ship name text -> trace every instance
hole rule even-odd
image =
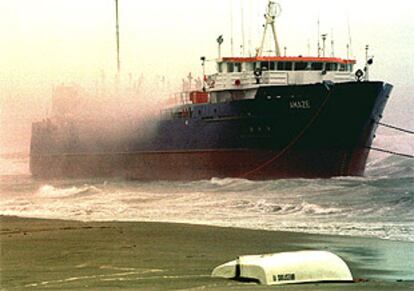
[[[309,100],[303,100],[299,101],[290,101],[290,109],[311,109],[311,105]]]

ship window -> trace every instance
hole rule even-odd
[[[284,70],[285,68],[285,63],[283,62],[278,62],[277,65],[277,70]]]
[[[338,64],[336,63],[326,63],[326,71],[337,71],[338,67]]]
[[[311,63],[311,70],[314,71],[322,71],[323,69],[323,63],[319,62],[315,63]]]
[[[351,73],[353,70],[353,66],[355,65],[351,64],[348,64],[348,69]]]
[[[234,71],[237,72],[241,72],[242,71],[241,68],[241,63],[234,63]]]
[[[234,64],[232,63],[227,63],[227,72],[231,73],[234,72]]]
[[[223,63],[219,63],[218,66],[218,72],[221,73],[223,72]]]
[[[278,62],[277,65],[277,70],[284,71],[291,71],[293,66],[293,63],[291,62]]]
[[[268,70],[272,71],[276,70],[277,63],[275,62],[260,62],[260,68],[263,70]]]
[[[303,62],[296,62],[295,65],[295,71],[300,71],[307,70],[308,64],[309,63]]]
[[[263,70],[268,70],[269,68],[269,62],[261,62],[260,64],[260,68]]]
[[[340,64],[340,69],[338,70],[342,71],[346,71],[347,69],[347,68],[346,64]]]

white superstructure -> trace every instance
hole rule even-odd
[[[309,57],[299,56],[295,57],[281,56],[280,46],[275,25],[276,19],[279,15],[281,11],[280,5],[273,1],[269,0],[265,15],[265,21],[263,34],[261,44],[257,51],[256,56],[252,57],[221,57],[221,46],[223,42],[222,36],[218,37],[219,53],[217,61],[217,70],[216,74],[205,77],[206,85],[205,89],[210,92],[216,92],[226,90],[251,90],[256,89],[261,86],[278,86],[312,84],[326,82],[340,83],[345,82],[355,81],[355,76],[353,72],[356,61],[349,59],[344,59],[333,57],[325,57],[325,46],[326,34],[320,35],[324,41],[323,56],[320,55],[320,49],[318,44],[318,57]],[[265,42],[267,33],[270,29],[272,32],[274,47],[274,54],[271,56],[263,56]],[[203,62],[203,72],[204,66],[205,58],[202,58]]]
[[[355,81],[355,77],[353,73],[354,60],[346,60],[337,58],[303,57],[246,57],[222,58],[217,61],[217,73],[208,77],[207,82],[209,91],[231,90],[256,88],[260,86],[269,85],[278,85],[283,86],[321,83],[327,81],[337,83]]]

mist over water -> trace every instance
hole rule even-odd
[[[175,182],[157,181],[151,182],[129,181],[121,179],[95,179],[42,181],[32,179],[28,171],[28,158],[24,155],[16,155],[2,156],[0,163],[0,214],[27,217],[50,218],[91,221],[153,221],[176,222],[260,229],[372,237],[406,241],[414,241],[414,164],[413,160],[372,152],[365,177],[343,177],[311,180],[301,179],[262,181],[255,182],[242,179],[217,179],[189,182]],[[378,137],[378,146],[414,153],[414,145],[410,137],[390,134]],[[396,146],[396,140],[404,146]]]
[[[116,140],[125,139],[133,135],[142,139],[151,135],[156,127],[160,116],[160,109],[165,107],[169,96],[177,90],[166,80],[161,76],[142,76],[138,77],[130,75],[129,80],[125,78],[118,80],[114,78],[97,81],[93,85],[86,83],[80,84],[71,82],[63,83],[48,84],[48,90],[35,88],[27,89],[23,95],[17,90],[5,90],[10,96],[6,98],[0,94],[0,153],[21,152],[29,153],[32,123],[49,121],[52,125],[59,128],[62,133],[72,134],[72,130],[76,129],[75,135],[79,134],[81,139],[91,146],[97,143],[110,143]],[[34,102],[36,98],[43,98],[43,102]]]

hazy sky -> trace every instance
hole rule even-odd
[[[116,72],[115,51],[114,0],[0,0],[0,123],[0,137],[3,145],[12,145],[16,141],[29,140],[31,120],[42,118],[46,114],[53,86],[63,82],[68,83],[75,82],[86,88],[93,87],[103,72],[109,80]],[[189,72],[200,75],[201,69],[199,58],[203,55],[211,59],[217,56],[216,39],[220,33],[224,35],[223,55],[230,55],[230,36],[233,29],[236,55],[240,53],[242,38],[241,9],[244,13],[243,20],[246,50],[253,52],[261,36],[264,9],[268,0],[161,0],[157,1],[137,0],[119,0],[120,10],[122,78],[127,79],[129,74],[136,78],[143,74],[149,78],[158,75],[165,75],[173,84],[177,84]],[[414,87],[411,83],[414,79],[414,22],[413,18],[414,1],[400,0],[389,1],[361,0],[279,0],[283,10],[276,24],[281,45],[286,47],[290,55],[307,55],[309,42],[312,56],[316,54],[317,18],[321,20],[321,31],[334,35],[336,55],[345,57],[348,38],[348,18],[351,30],[353,53],[362,67],[365,53],[364,48],[368,43],[376,60],[371,74],[374,79],[387,80],[395,85],[394,97],[385,114],[393,121],[414,125],[411,117],[414,113],[411,98]],[[18,135],[12,134],[13,130],[18,130]]]

